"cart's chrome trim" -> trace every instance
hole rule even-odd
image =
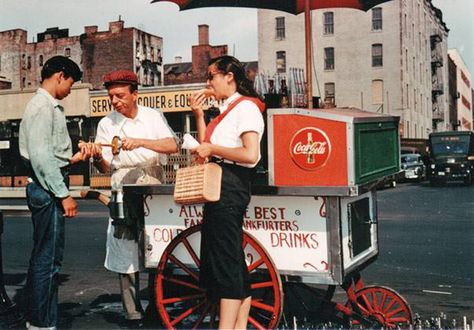
[[[342,197],[353,196],[357,196],[369,191],[373,188],[374,183],[366,183],[368,184],[349,186],[330,187],[308,186],[281,186],[259,185],[252,185],[252,195],[274,196],[338,196]],[[174,189],[174,185],[165,184],[159,185],[147,185],[127,184],[123,186],[124,193],[142,194],[146,195],[150,194],[167,195],[173,195]]]

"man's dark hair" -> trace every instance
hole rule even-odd
[[[131,84],[129,85],[130,93],[132,93],[138,90],[138,85],[134,84]]]
[[[82,73],[76,63],[68,58],[63,56],[54,56],[46,61],[42,68],[41,75],[41,79],[42,81],[49,78],[53,75],[58,72],[63,72],[66,79],[72,77],[75,82],[80,80],[82,76]]]

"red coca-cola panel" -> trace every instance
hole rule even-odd
[[[273,169],[274,185],[281,186],[348,186],[347,148],[346,123],[307,116],[291,114],[276,114],[272,116],[273,124],[273,150],[269,150],[269,157],[273,158]]]

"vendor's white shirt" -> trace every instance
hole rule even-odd
[[[264,130],[264,123],[262,115],[258,107],[254,102],[247,100],[243,100],[232,109],[216,127],[213,132],[210,140],[212,144],[233,148],[242,147],[243,145],[241,137],[243,133],[252,131],[257,133],[260,143]],[[242,95],[238,93],[235,93],[224,101],[223,105],[219,108],[221,113],[227,110],[229,105]],[[237,163],[238,165],[253,168],[258,162],[254,164],[247,164]],[[259,159],[261,157],[259,149]]]
[[[113,136],[136,138],[140,138],[156,140],[171,137],[175,137],[166,120],[161,111],[147,107],[139,106],[137,116],[133,119],[128,118],[115,111],[102,119],[99,123],[95,142],[102,143],[111,143]],[[138,167],[143,167],[162,164],[166,163],[166,155],[157,153],[151,150],[143,148],[139,148],[131,151],[120,151],[119,155],[113,156],[110,148],[104,147],[102,151],[104,159],[110,163],[114,169],[111,178],[112,189],[117,189],[126,183],[136,183],[134,182],[126,182],[126,174]],[[115,227],[111,225],[112,219],[109,219],[109,224],[107,232],[106,257],[104,265],[108,270],[120,273],[134,273],[140,269],[139,260],[138,244],[133,240],[118,239],[113,236]]]

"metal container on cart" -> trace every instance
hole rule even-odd
[[[252,304],[249,320],[251,326],[257,328],[273,328],[277,326],[283,309],[283,297],[282,282],[310,283],[334,286],[341,285],[349,295],[347,304],[334,304],[334,309],[346,315],[346,321],[373,326],[409,325],[412,321],[411,311],[407,303],[393,290],[383,287],[364,287],[358,273],[378,256],[376,193],[373,182],[399,170],[398,118],[371,114],[352,109],[319,112],[294,109],[270,109],[268,113],[268,138],[270,185],[253,186],[251,200],[244,218],[244,250],[252,280]],[[200,223],[202,219],[202,205],[181,206],[173,202],[173,185],[126,185],[124,193],[142,195],[145,207],[144,226],[144,264],[147,269],[156,269],[156,304],[165,325],[169,328],[182,327],[187,328],[216,326],[216,307],[207,300],[205,293],[199,286],[199,271]],[[384,156],[376,157],[371,154],[382,152]]]
[[[400,154],[399,121],[398,117],[367,112],[354,108],[334,108],[321,110],[294,109],[269,109],[267,122],[268,138],[268,160],[269,184],[279,186],[309,186],[332,187],[350,187],[372,182],[383,177],[400,171]]]

